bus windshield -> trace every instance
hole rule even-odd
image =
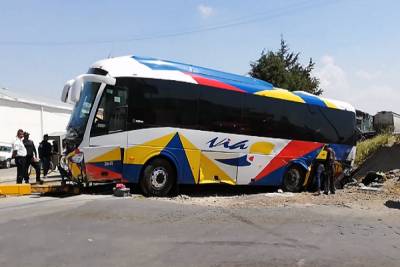
[[[101,84],[100,83],[86,82],[83,87],[79,100],[76,104],[73,111],[67,128],[68,136],[75,138],[82,138],[86,127],[90,112],[99,89]]]

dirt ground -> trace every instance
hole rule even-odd
[[[246,207],[251,208],[274,207],[319,205],[331,205],[340,207],[351,208],[359,210],[366,210],[389,211],[391,208],[400,209],[400,178],[396,176],[388,179],[378,191],[362,190],[360,185],[349,186],[337,191],[335,195],[326,195],[322,194],[317,196],[315,193],[306,192],[298,193],[282,193],[277,192],[234,195],[217,194],[205,197],[204,195],[181,195],[171,198],[153,198],[165,201],[190,205],[197,205],[228,208],[242,208]]]

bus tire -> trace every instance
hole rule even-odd
[[[283,187],[284,191],[291,192],[299,192],[303,189],[303,185],[305,177],[305,173],[304,169],[297,165],[293,165],[288,168],[288,169],[284,175],[283,180]]]
[[[175,170],[171,164],[166,160],[162,158],[154,158],[145,168],[142,177],[140,181],[140,187],[142,191],[145,196],[152,196],[163,197],[168,195],[174,185],[176,178],[176,174]]]

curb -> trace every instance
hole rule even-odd
[[[0,195],[17,195],[21,196],[22,195],[27,195],[31,194],[32,190],[31,189],[31,185],[29,184],[0,184]]]

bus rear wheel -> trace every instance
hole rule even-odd
[[[171,164],[166,160],[162,158],[156,158],[149,163],[144,169],[142,178],[140,182],[140,186],[142,191],[144,195],[149,196],[153,196],[162,197],[167,196],[170,192],[174,184],[176,177],[175,171]]]
[[[294,165],[290,167],[289,168],[285,174],[283,180],[283,187],[284,191],[293,192],[299,192],[302,190],[305,177],[305,173],[303,169],[296,165]]]

